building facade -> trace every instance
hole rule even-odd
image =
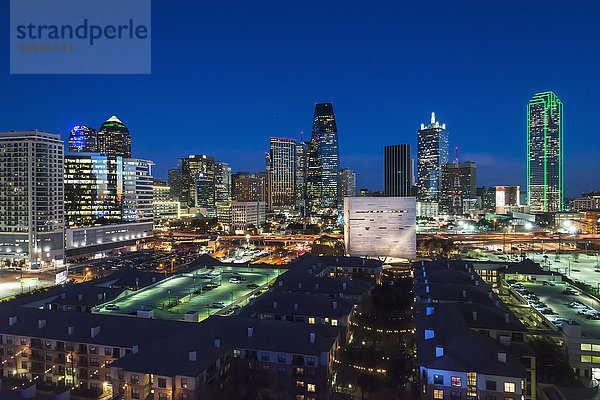
[[[231,168],[227,163],[219,161],[215,161],[215,202],[223,201],[227,201],[232,199],[232,179]]]
[[[315,105],[315,109],[308,162],[307,189],[307,198],[313,208],[330,206],[337,207],[338,203],[338,185],[340,164],[339,163],[339,151],[337,127],[333,111],[332,103],[321,103]]]
[[[128,128],[115,116],[113,116],[103,123],[97,134],[97,151],[104,154],[111,156],[127,158],[131,158],[131,136]]]
[[[554,212],[563,210],[563,104],[553,92],[544,92],[534,95],[527,108],[527,199],[532,212]]]
[[[435,113],[432,113],[430,124],[426,126],[421,123],[421,128],[418,132],[418,162],[417,185],[417,197],[421,200],[439,201],[442,189],[441,184],[441,172],[442,166],[448,163],[448,152],[449,142],[445,124],[441,124],[435,120]]]
[[[210,201],[210,197],[212,197],[212,204],[214,204],[214,177],[215,161],[214,157],[203,155],[192,155],[179,159],[179,164],[181,176],[181,195],[180,200],[183,205],[189,208],[196,207],[203,207],[203,204],[208,204]],[[202,195],[206,194],[209,198],[200,199],[199,205],[196,198],[197,192],[197,187],[196,183],[198,174],[202,174],[200,182],[210,187],[201,187]],[[209,188],[211,193],[209,195]]]
[[[392,257],[413,260],[416,256],[416,203],[414,197],[355,197],[344,199],[344,235],[346,252],[352,256]]]
[[[64,254],[63,240],[65,223],[64,208],[64,147],[59,135],[36,131],[0,133],[0,238],[1,262],[10,265],[19,265],[32,268],[63,262]]]
[[[233,192],[235,201],[266,201],[266,173],[256,173],[238,172],[232,176]]]
[[[392,145],[384,147],[384,192],[386,197],[406,197],[411,196],[413,176],[411,154],[411,148],[409,144],[402,144],[400,145]]]
[[[231,229],[234,231],[244,231],[248,229],[252,226],[259,229],[266,221],[266,202],[241,202],[235,201],[231,203]]]

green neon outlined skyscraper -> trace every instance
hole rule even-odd
[[[563,205],[563,107],[562,103],[553,92],[542,92],[534,95],[527,106],[527,186],[528,204],[531,208],[531,211],[546,212],[563,211]]]

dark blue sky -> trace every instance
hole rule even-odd
[[[600,3],[591,1],[563,2],[541,1],[495,2],[424,1],[418,2],[238,1],[213,2],[154,0],[152,7],[152,75],[105,75],[62,76],[8,75],[8,57],[1,57],[0,131],[34,129],[66,134],[73,125],[84,124],[96,127],[115,113],[132,131],[134,156],[156,161],[155,175],[166,178],[166,170],[176,165],[176,158],[194,153],[211,155],[230,164],[234,172],[264,170],[264,156],[270,136],[299,138],[300,131],[310,134],[314,103],[333,101],[339,133],[341,165],[356,170],[359,188],[381,189],[383,185],[383,145],[406,143],[416,146],[416,130],[434,112],[450,131],[451,149],[459,145],[459,158],[478,162],[478,185],[525,184],[526,104],[535,92],[553,90],[564,103],[565,185],[566,196],[600,188],[596,165],[600,154],[599,103],[600,75]],[[0,10],[5,17],[4,32],[8,36],[8,1],[4,1]],[[1,53],[8,54],[8,40],[0,42]]]

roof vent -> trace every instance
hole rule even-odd
[[[298,284],[298,288],[301,288],[302,287],[302,283],[300,281]]]
[[[277,307],[277,301],[273,301],[273,309],[276,309]]]
[[[97,336],[100,332],[100,327],[99,325],[91,328],[91,337],[93,338]]]
[[[253,327],[248,327],[247,329],[247,333],[248,337],[252,337],[253,335]]]
[[[83,297],[83,294],[79,293],[81,294],[78,294],[78,301],[81,301]]]
[[[462,293],[463,298],[466,298],[467,296],[467,291],[468,290],[464,289],[463,288]]]
[[[40,328],[40,329],[46,326],[46,319],[41,319],[39,320],[38,321],[38,328]]]
[[[62,299],[66,298],[66,293],[64,292],[61,293],[61,297]]]
[[[506,363],[507,361],[507,353],[503,352],[498,352],[498,361],[503,362],[501,363]]]
[[[509,335],[500,335],[499,338],[500,343],[505,346],[510,346],[511,338]]]
[[[278,286],[283,286],[283,280],[281,280],[278,282]]]
[[[68,329],[68,335],[73,335],[74,333],[74,328],[73,326],[69,326]]]
[[[493,295],[492,291],[491,290],[488,294],[489,298],[492,299]]]
[[[296,310],[298,310],[298,303],[294,303],[293,305],[293,309]]]
[[[505,313],[504,315],[505,323],[507,323],[508,325],[510,318],[510,317],[509,313]]]
[[[220,338],[215,338],[214,343],[215,348],[220,348],[220,344],[221,344]]]
[[[479,286],[479,281],[477,280],[475,280],[475,286]]]
[[[332,306],[334,310],[337,309],[337,301],[333,301]]]
[[[441,346],[436,346],[435,351],[436,349],[436,357],[442,357],[444,354],[444,348]]]
[[[477,321],[477,311],[474,310],[472,313],[472,315],[473,321]]]
[[[319,288],[319,283],[315,283],[315,289],[318,290]]]
[[[16,324],[17,322],[17,316],[10,316],[9,319],[9,326],[12,326]]]
[[[197,359],[197,352],[195,351],[189,351],[188,355],[189,361],[196,361]]]
[[[348,283],[344,282],[342,284],[342,289],[345,290],[346,290],[347,286],[347,284]]]
[[[309,337],[310,343],[314,343],[315,341],[315,335],[316,337],[315,333],[311,332],[310,331]]]

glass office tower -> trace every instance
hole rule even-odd
[[[268,162],[268,208],[272,210],[275,207],[290,207],[295,205],[295,174],[296,142],[294,139],[274,138],[270,138],[270,150],[267,158]]]
[[[69,152],[88,152],[92,153],[98,151],[97,142],[97,131],[90,127],[81,125],[83,126],[76,126],[70,131],[69,140]]]
[[[307,196],[312,208],[328,206],[337,207],[339,201],[338,197],[339,175],[339,157],[338,134],[332,103],[315,104],[315,110],[313,122],[312,136],[310,146],[307,183]]]
[[[563,211],[563,107],[562,103],[553,92],[542,92],[534,95],[527,107],[527,196],[531,211],[548,212]]]

